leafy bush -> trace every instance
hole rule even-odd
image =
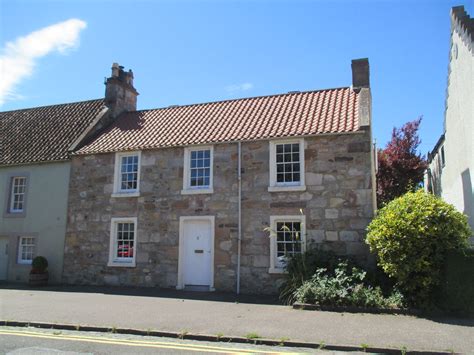
[[[456,211],[453,206],[430,194],[419,190],[415,192],[410,192],[392,201],[380,210],[378,214],[368,227],[368,234],[366,240],[370,247],[371,251],[376,253],[378,257],[378,264],[388,275],[396,280],[396,285],[413,305],[420,306],[425,306],[429,304],[432,291],[440,282],[440,272],[447,251],[462,249],[467,246],[467,240],[471,233],[466,216]]]
[[[346,306],[387,308],[402,307],[402,296],[398,293],[394,293],[390,297],[385,298],[380,287],[373,287],[364,284],[366,276],[366,272],[354,267],[351,269],[346,262],[340,262],[332,273],[324,268],[318,268],[310,280],[304,282],[294,293],[295,300],[299,302],[315,304],[325,306]]]
[[[295,254],[289,257],[285,269],[286,272],[284,281],[280,289],[280,299],[288,304],[294,303],[294,293],[304,282],[312,277],[318,268],[323,268],[333,270],[338,263],[338,259],[334,253],[327,251],[322,251],[318,249],[309,248],[308,250],[301,254]]]
[[[42,256],[37,256],[33,259],[32,264],[32,268],[31,273],[45,273],[48,267],[48,262],[46,258]]]

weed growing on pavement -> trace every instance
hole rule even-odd
[[[79,331],[80,329],[80,325],[76,325],[75,327],[76,331]]]
[[[407,353],[407,348],[408,347],[404,346],[402,348],[401,346],[400,352],[401,350],[401,355],[406,355]]]
[[[363,350],[365,352],[366,352],[368,347],[369,347],[369,345],[365,343],[361,343],[360,346]]]
[[[188,330],[182,330],[178,336],[179,339],[184,339],[184,337],[188,334]]]
[[[323,341],[321,341],[318,348],[319,350],[323,350],[326,346],[326,343]]]
[[[116,326],[112,326],[112,327],[109,331],[112,333],[116,333],[117,331],[117,327]]]
[[[281,346],[284,346],[286,341],[287,341],[291,338],[286,337],[282,337],[281,339],[280,337],[280,341],[279,345]]]
[[[216,334],[216,337],[218,341],[224,336],[224,334],[220,332]]]
[[[246,336],[246,338],[250,340],[255,339],[262,338],[256,333],[248,333]]]

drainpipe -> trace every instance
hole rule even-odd
[[[238,241],[237,264],[237,278],[236,293],[240,295],[240,274],[241,252],[241,248],[242,232],[241,223],[242,219],[241,210],[242,188],[241,175],[241,143],[239,140],[238,145]]]

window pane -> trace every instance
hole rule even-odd
[[[276,144],[276,152],[279,153],[283,153],[283,146],[282,144],[278,144],[277,146]]]
[[[191,151],[191,156],[192,158],[190,166],[190,187],[205,187],[210,185],[210,169],[211,163],[210,154],[210,150],[198,150],[196,151]]]
[[[11,181],[11,188],[10,203],[9,210],[16,212],[23,212],[23,207],[24,197],[26,190],[26,177],[13,177]]]
[[[277,234],[276,245],[276,264],[278,267],[282,267],[285,265],[287,257],[298,253],[301,253],[302,249],[301,226],[301,222],[297,221],[289,221],[285,222],[277,222],[276,225]]]
[[[117,229],[116,242],[115,240],[116,246],[116,253],[114,257],[124,259],[122,258],[129,259],[133,257],[134,235],[134,223],[117,223]]]
[[[291,153],[291,144],[285,144],[284,147],[284,152],[287,153]]]

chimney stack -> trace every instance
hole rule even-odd
[[[352,84],[353,88],[370,88],[369,67],[369,63],[367,58],[363,58],[361,59],[356,59],[352,60]]]
[[[111,111],[112,117],[116,117],[125,111],[136,111],[137,107],[137,96],[139,95],[133,85],[133,74],[132,69],[125,73],[123,65],[121,66],[117,63],[113,63],[111,77],[106,79],[105,104]]]

